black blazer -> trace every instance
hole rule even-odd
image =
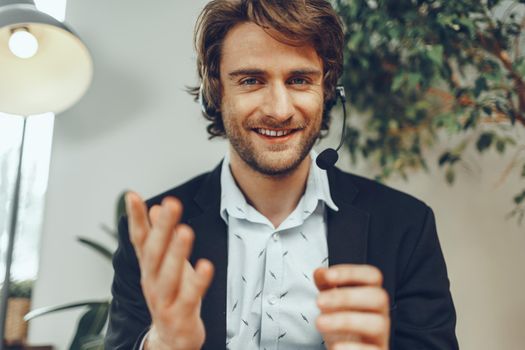
[[[439,350],[458,349],[455,331],[456,316],[450,292],[446,268],[436,231],[434,216],[432,210],[422,202],[408,195],[367,179],[340,171],[335,167],[328,172],[331,195],[340,210],[336,212],[327,208],[327,236],[330,265],[347,263],[375,265],[384,273],[384,287],[390,296],[392,329],[391,334],[391,350]],[[174,196],[180,199],[185,207],[182,222],[188,223],[194,230],[196,237],[190,261],[193,265],[198,258],[205,257],[215,265],[215,276],[202,304],[201,315],[206,328],[205,350],[225,350],[226,334],[226,295],[228,258],[227,251],[227,227],[220,216],[220,164],[212,172],[204,174],[147,201],[148,206],[160,203],[165,196]],[[113,300],[111,305],[109,326],[106,338],[106,349],[119,349],[128,350],[136,347],[152,322],[140,286],[140,273],[137,260],[129,238],[126,218],[122,218],[119,225],[119,245],[113,260],[115,272],[112,288]]]

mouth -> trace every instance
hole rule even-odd
[[[265,137],[263,138],[278,140],[282,140],[287,139],[293,134],[298,131],[300,130],[298,129],[274,129],[258,128],[254,128],[253,131],[259,135]]]

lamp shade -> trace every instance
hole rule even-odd
[[[0,0],[0,112],[26,116],[50,112],[58,113],[70,107],[81,98],[89,86],[92,78],[93,68],[91,57],[87,48],[75,33],[63,23],[48,15],[37,10],[32,1],[27,1]],[[27,31],[35,37],[38,43],[38,49],[32,58],[22,58],[15,56],[9,47],[9,41],[13,33],[19,30]]]

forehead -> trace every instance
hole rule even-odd
[[[312,45],[308,45],[299,46],[287,44],[274,38],[259,26],[252,22],[244,22],[234,26],[227,34],[222,45],[221,60],[221,71],[226,68],[226,70],[243,68],[256,68],[268,71],[279,69],[315,68],[322,69],[322,61],[315,49]]]

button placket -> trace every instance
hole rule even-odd
[[[280,302],[279,295],[281,291],[283,270],[282,249],[282,241],[278,231],[274,231],[267,242],[266,251],[265,278],[263,294],[264,298],[262,308],[262,332],[264,332],[264,336],[261,336],[261,340],[268,340],[261,344],[261,348],[272,349],[276,349],[278,343],[274,341],[278,337],[280,329],[280,321],[279,317],[280,307]]]

